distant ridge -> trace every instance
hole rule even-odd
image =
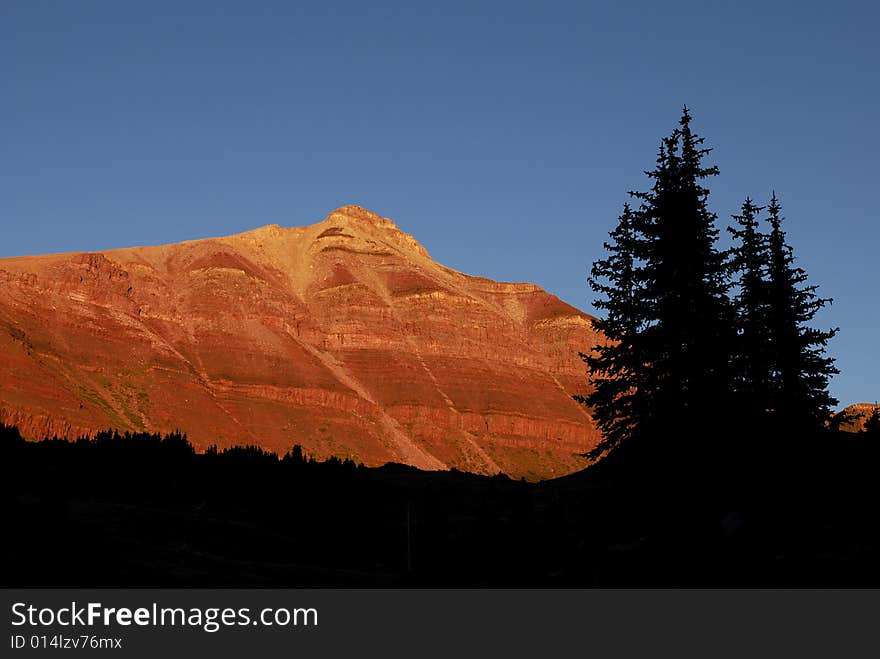
[[[841,430],[845,430],[855,432],[863,430],[865,423],[872,413],[876,405],[873,403],[856,403],[846,407],[837,414],[845,415],[853,420],[841,424]]]

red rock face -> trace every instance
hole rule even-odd
[[[872,414],[876,404],[864,403],[858,403],[845,407],[840,413],[851,419],[839,425],[842,430],[853,432],[859,432],[864,430],[865,424]]]
[[[600,341],[590,317],[531,284],[502,283],[465,275],[435,263],[422,246],[391,221],[351,205],[334,211],[320,224],[298,228],[268,226],[235,236],[163,246],[0,260],[0,421],[17,424],[26,436],[76,436],[107,428],[156,431],[184,430],[197,448],[250,443],[283,453],[298,442],[316,457],[350,457],[371,466],[395,460],[430,470],[451,468],[534,479],[563,475],[587,464],[579,455],[593,447],[599,437],[589,416],[570,396],[585,389],[585,370],[577,355]]]

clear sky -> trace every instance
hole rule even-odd
[[[420,240],[438,261],[465,272],[502,280],[533,281],[588,312],[592,298],[584,278],[630,189],[645,187],[660,138],[674,127],[683,104],[688,103],[722,173],[712,184],[711,204],[724,224],[746,194],[764,202],[774,187],[783,201],[789,235],[801,264],[834,302],[820,322],[843,328],[830,347],[842,371],[831,388],[842,403],[880,399],[878,169],[880,155],[880,10],[874,2],[416,2],[122,2],[6,0],[0,9],[0,256],[155,244],[236,232],[267,224],[295,226],[318,222],[334,207],[355,202],[390,217]]]

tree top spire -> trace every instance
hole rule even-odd
[[[687,127],[692,119],[689,109],[685,103],[682,109],[682,114],[681,118],[679,122],[682,127]]]

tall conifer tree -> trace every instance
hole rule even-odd
[[[636,247],[638,216],[629,204],[625,204],[616,228],[610,234],[611,241],[603,244],[609,256],[593,263],[589,280],[592,290],[601,296],[594,305],[605,312],[605,317],[595,320],[594,327],[605,335],[610,342],[595,347],[592,354],[579,353],[589,367],[594,391],[588,396],[574,395],[575,399],[592,407],[594,416],[604,439],[591,454],[595,457],[637,432],[638,404],[641,364],[637,342],[645,311],[640,302],[640,293],[634,252]]]
[[[708,431],[720,405],[726,406],[730,387],[730,354],[732,350],[732,312],[727,295],[728,290],[725,256],[716,247],[718,231],[715,225],[716,216],[707,207],[709,191],[701,182],[718,174],[717,167],[703,165],[703,159],[711,150],[703,146],[704,139],[692,131],[690,114],[685,107],[677,129],[666,142],[667,160],[649,175],[655,180],[651,192],[634,194],[642,203],[644,241],[639,245],[643,253],[637,255],[645,262],[640,277],[645,289],[644,295],[652,307],[652,316],[643,331],[642,343],[645,362],[651,365],[644,380],[652,399],[645,421],[660,433],[675,432],[677,436],[687,436],[690,428]]]
[[[775,417],[783,426],[796,430],[822,428],[829,419],[832,407],[839,402],[828,393],[829,378],[838,371],[834,365],[834,360],[826,355],[825,348],[838,329],[823,331],[808,327],[816,313],[832,300],[816,296],[817,285],[805,285],[808,276],[804,270],[796,266],[792,248],[787,244],[782,225],[781,206],[774,192],[768,209],[771,231],[768,238],[769,258],[769,320],[772,337],[772,352],[773,374],[771,406]]]
[[[584,398],[605,434],[597,453],[637,434],[654,438],[670,447],[671,440],[697,436],[696,430],[706,431],[719,407],[727,404],[730,390],[730,355],[733,348],[733,313],[728,299],[725,257],[716,247],[715,215],[707,209],[709,191],[700,182],[719,173],[716,167],[703,165],[703,159],[710,151],[690,128],[691,116],[685,107],[677,129],[662,142],[655,169],[646,173],[654,182],[649,192],[630,192],[641,204],[624,222],[623,215],[608,258],[593,265],[591,284],[603,297],[596,301],[596,307],[610,312],[605,324],[616,347],[600,348],[585,360],[591,369],[594,391]],[[631,264],[631,293],[621,289],[618,259],[622,256]]]
[[[738,215],[733,215],[737,227],[727,227],[737,244],[730,251],[730,266],[737,292],[733,299],[737,320],[738,341],[733,363],[736,404],[742,415],[742,422],[759,424],[767,408],[771,376],[770,349],[771,339],[769,321],[769,291],[767,278],[768,248],[767,236],[760,232],[758,214],[763,208],[754,205],[750,198],[746,198]]]

